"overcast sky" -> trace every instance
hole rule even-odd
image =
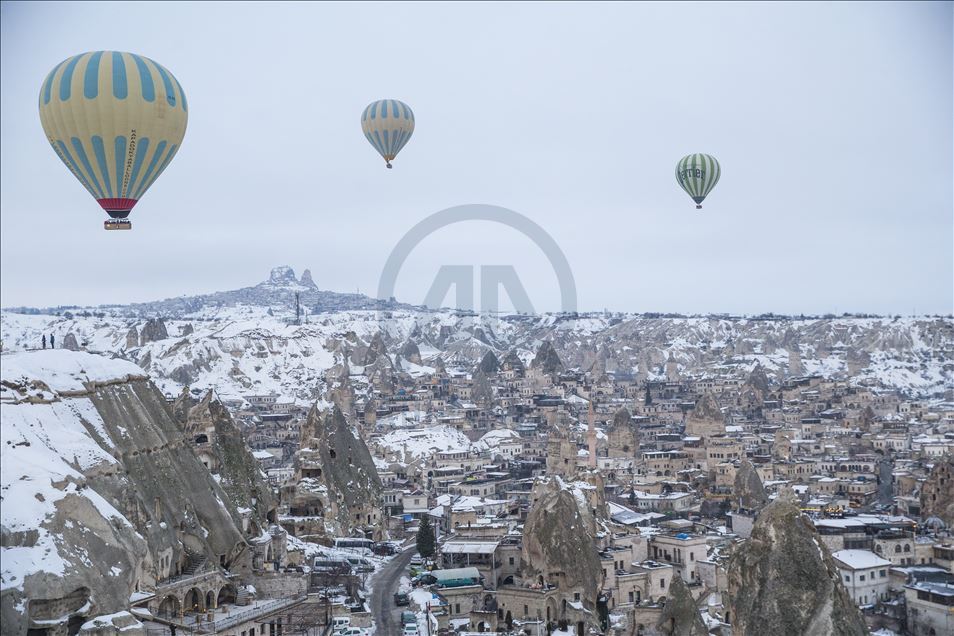
[[[374,293],[387,255],[405,231],[433,212],[461,203],[489,203],[513,209],[542,225],[562,248],[575,275],[581,309],[638,311],[950,313],[954,302],[954,133],[952,3],[517,4],[39,3],[2,3],[0,304],[40,306],[142,301],[256,284],[277,264],[310,269],[322,289]],[[47,72],[69,55],[96,49],[128,50],[153,58],[175,73],[189,99],[189,126],[179,155],[133,211],[131,232],[104,232],[102,210],[64,167],[44,139],[37,112],[37,93]],[[559,290],[552,268],[532,241],[502,226],[470,221],[433,234],[412,253],[398,278],[397,298],[419,304],[441,265],[513,265],[538,311],[559,309]],[[390,171],[362,136],[358,117],[367,103],[378,98],[400,98],[415,110],[417,129]],[[674,163],[690,152],[710,152],[722,163],[723,178],[699,212],[674,181]]]

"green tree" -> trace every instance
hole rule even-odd
[[[425,514],[422,518],[420,524],[416,537],[416,545],[418,553],[424,558],[430,558],[435,553],[435,534],[428,515]]]
[[[647,383],[645,390],[645,395],[644,404],[648,406],[652,404],[652,398],[649,384]]]

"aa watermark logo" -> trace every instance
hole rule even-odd
[[[380,300],[387,301],[394,298],[397,281],[403,265],[418,245],[429,236],[442,229],[455,224],[476,221],[490,222],[500,224],[529,238],[545,256],[553,270],[560,293],[560,308],[563,313],[573,314],[577,313],[577,293],[575,280],[566,257],[554,239],[539,225],[527,217],[507,208],[484,204],[467,204],[442,210],[424,219],[409,230],[392,249],[380,276],[377,295]],[[483,320],[496,320],[500,307],[500,289],[505,291],[515,311],[524,314],[536,314],[526,289],[513,264],[480,265],[479,269],[480,277],[480,291],[476,293],[477,266],[470,264],[442,263],[422,303],[432,309],[440,307],[448,294],[456,301],[452,308],[465,313],[476,313]]]

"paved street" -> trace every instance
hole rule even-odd
[[[404,608],[399,608],[394,605],[393,596],[398,589],[401,576],[405,575],[411,558],[415,551],[414,543],[396,556],[383,567],[381,572],[375,577],[371,597],[371,609],[377,636],[388,636],[400,633],[400,611]]]

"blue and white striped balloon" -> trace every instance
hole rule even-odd
[[[366,138],[385,160],[388,168],[392,167],[391,162],[410,139],[415,127],[414,115],[410,107],[399,100],[387,99],[373,102],[364,109],[361,119],[362,130]]]

